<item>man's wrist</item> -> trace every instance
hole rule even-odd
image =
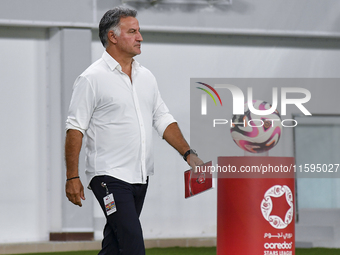
[[[74,176],[76,177],[73,177],[66,179],[66,182],[74,179],[79,179],[81,177],[78,176]]]
[[[194,155],[198,156],[197,152],[193,149],[190,149],[183,154],[183,158],[186,162],[187,161],[187,157],[191,154],[196,154]]]

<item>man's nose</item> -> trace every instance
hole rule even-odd
[[[140,32],[138,30],[138,34],[136,40],[139,41],[143,41],[143,38]]]

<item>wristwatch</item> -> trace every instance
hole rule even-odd
[[[186,162],[187,160],[187,156],[188,158],[189,154],[196,154],[194,155],[198,156],[197,152],[193,149],[189,149],[191,150],[186,151],[183,156],[183,158]]]

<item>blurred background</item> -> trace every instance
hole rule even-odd
[[[0,0],[0,114],[1,118],[0,149],[0,244],[12,243],[43,242],[51,240],[62,240],[68,233],[77,234],[79,240],[101,240],[105,218],[91,191],[87,190],[83,207],[79,208],[69,203],[64,193],[65,177],[63,150],[65,134],[64,125],[74,82],[78,75],[101,56],[104,50],[98,37],[98,21],[108,9],[121,5],[137,9],[143,39],[142,54],[135,58],[156,76],[163,99],[178,122],[186,138],[190,141],[190,78],[340,78],[340,2],[336,0],[270,0],[196,1],[177,0],[141,1],[99,0]],[[216,188],[199,196],[184,200],[184,181],[183,172],[189,168],[179,154],[155,134],[155,175],[150,178],[149,190],[141,217],[145,240],[172,240],[174,245],[180,245],[194,239],[201,244],[214,244],[216,236]],[[301,184],[302,189],[298,195],[301,222],[297,223],[296,234],[301,245],[340,247],[340,193],[338,180],[316,179]],[[323,144],[323,148],[317,147],[314,154],[306,151],[302,158],[330,150],[336,159],[339,154],[339,121],[332,117],[331,129],[300,129],[290,143],[310,141],[309,137],[322,132],[333,135],[328,139],[320,136],[317,141],[302,144],[302,148],[312,148],[317,144]],[[340,108],[325,109],[320,101],[320,110],[318,114],[340,117]],[[83,184],[87,185],[84,170],[84,152],[80,160],[80,173]],[[334,95],[340,95],[340,87],[333,87]]]

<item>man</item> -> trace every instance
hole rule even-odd
[[[78,206],[82,206],[81,200],[85,199],[83,186],[79,178],[78,171],[79,154],[84,134],[86,134],[86,169],[89,185],[101,206],[107,219],[102,245],[102,249],[99,254],[119,254],[138,255],[145,254],[144,242],[139,218],[142,208],[148,184],[148,176],[153,175],[152,134],[152,126],[171,145],[181,154],[192,168],[203,163],[189,146],[183,137],[176,122],[161,99],[155,79],[151,72],[139,64],[133,57],[141,53],[141,44],[143,40],[136,15],[136,11],[117,7],[105,13],[99,24],[99,35],[102,43],[106,50],[100,59],[94,63],[79,76],[75,82],[66,125],[67,132],[65,146],[65,154],[67,171],[66,194],[69,200]]]

